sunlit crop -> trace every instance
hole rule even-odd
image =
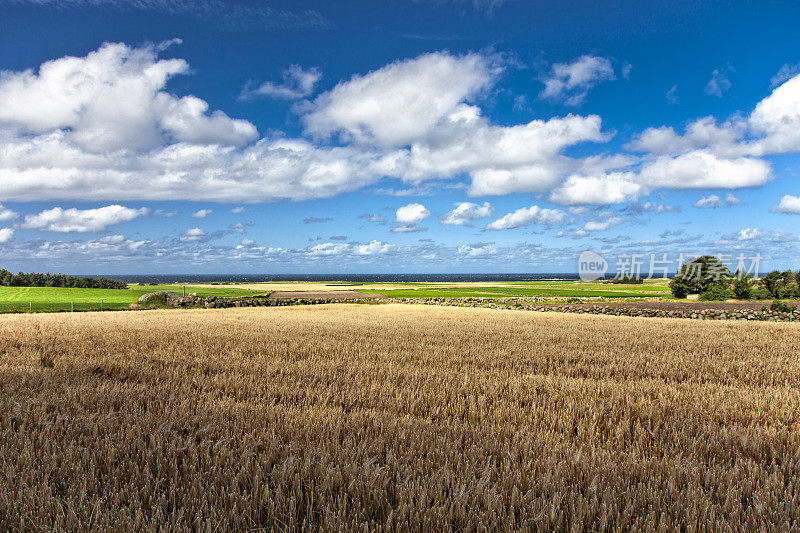
[[[800,328],[797,324],[653,319],[430,306],[338,304],[325,306],[1,316],[0,321],[0,528],[15,530],[210,530],[217,529],[440,530],[797,530],[800,524]]]

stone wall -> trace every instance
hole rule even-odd
[[[444,305],[466,307],[480,307],[498,309],[515,309],[545,312],[553,312],[623,316],[678,318],[684,318],[704,320],[744,320],[767,321],[800,321],[800,311],[794,311],[785,313],[770,311],[768,306],[766,310],[755,311],[746,309],[736,310],[702,309],[690,310],[643,309],[607,306],[600,306],[584,307],[573,305],[556,304],[542,305],[540,300],[523,299],[459,298],[400,298],[383,300],[382,303],[405,303],[429,305]]]
[[[425,305],[437,305],[499,309],[512,309],[545,312],[553,312],[641,317],[683,318],[705,320],[800,321],[800,311],[782,312],[774,312],[768,308],[761,310],[744,309],[738,310],[705,309],[699,308],[690,310],[647,309],[598,305],[589,307],[567,304],[560,301],[553,303],[553,299],[531,297],[525,298],[387,298],[378,300],[322,298],[271,298],[264,296],[260,297],[227,298],[209,297],[193,298],[191,302],[182,305],[216,308],[306,305],[345,303],[375,304],[398,303]]]
[[[197,298],[197,304],[205,308],[257,307],[266,306],[313,305],[335,303],[365,303],[364,299],[311,298],[271,298],[265,296],[261,297],[225,298],[211,297]]]

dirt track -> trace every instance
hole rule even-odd
[[[276,291],[270,294],[270,298],[310,298],[314,299],[318,298],[325,299],[363,299],[386,298],[383,294],[370,294],[347,290],[338,290],[336,291]]]

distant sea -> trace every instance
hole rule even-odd
[[[313,282],[324,281],[337,281],[353,283],[376,282],[382,283],[395,282],[468,282],[491,281],[537,281],[560,280],[579,280],[578,274],[574,273],[501,274],[484,273],[482,274],[297,274],[293,275],[255,274],[230,275],[226,274],[163,274],[141,275],[109,275],[108,277],[129,283],[198,283],[221,282],[253,283],[262,282],[295,281]]]

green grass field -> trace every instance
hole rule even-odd
[[[48,287],[10,287],[0,286],[0,312],[41,312],[68,311],[72,308],[76,311],[99,310],[102,302],[102,309],[127,309],[130,303],[135,303],[141,295],[155,291],[168,290],[182,294],[183,285],[130,285],[128,289],[91,289]],[[225,297],[248,296],[263,294],[263,292],[226,286],[214,287],[197,287],[186,285],[186,293],[196,293],[200,296],[214,296]]]
[[[331,287],[351,287],[358,292],[383,294],[390,297],[405,298],[453,298],[468,297],[491,298],[547,296],[584,298],[599,297],[618,299],[653,297],[671,298],[667,285],[659,282],[650,282],[640,285],[615,285],[598,282],[554,281],[533,281],[529,282],[497,282],[496,286],[489,284],[460,284],[398,283],[396,288],[371,288],[369,283],[360,284],[332,282]],[[183,285],[130,285],[128,289],[91,289],[32,287],[10,287],[0,286],[0,312],[39,312],[99,310],[102,302],[102,309],[126,309],[143,294],[168,289],[182,294]],[[264,294],[263,291],[241,288],[233,284],[222,284],[211,287],[186,286],[186,293],[196,293],[200,296],[237,297]]]
[[[502,283],[508,286],[456,286],[452,287],[432,285],[393,289],[357,289],[361,292],[383,294],[390,297],[405,298],[449,298],[472,297],[493,298],[546,296],[624,298],[638,298],[653,297],[670,298],[671,294],[667,285],[662,283],[648,283],[640,285],[615,285],[596,282],[554,281],[533,281],[531,282],[522,282]]]

